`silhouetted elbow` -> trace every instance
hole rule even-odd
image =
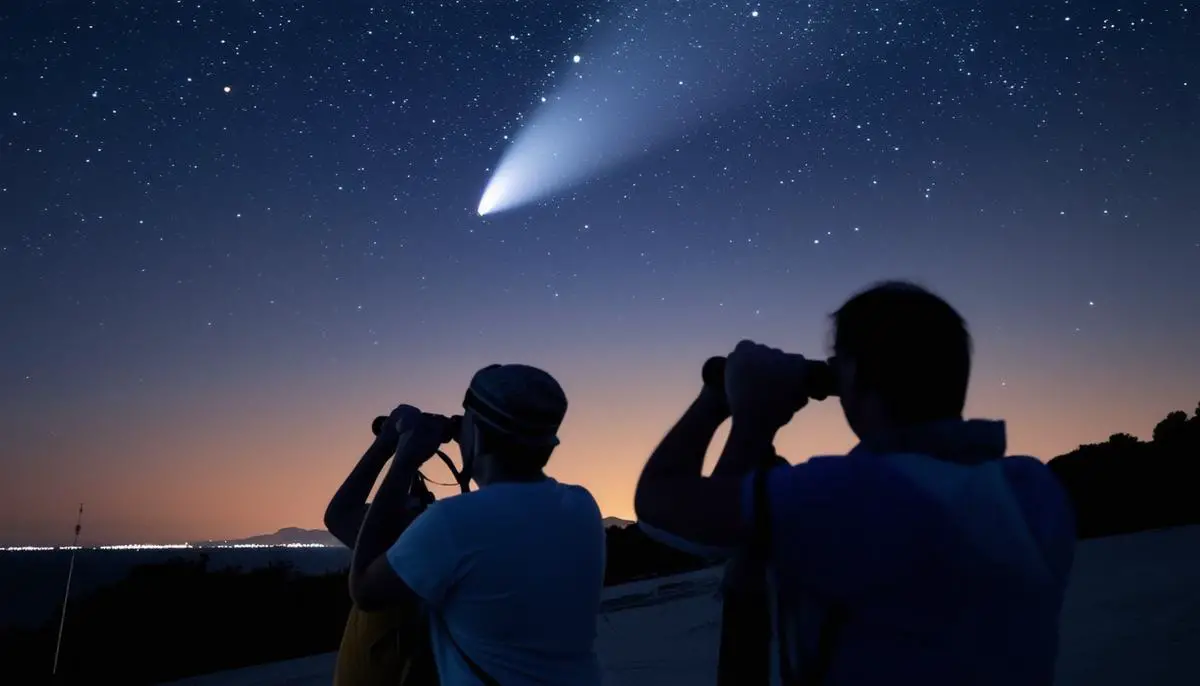
[[[365,515],[365,509],[347,511],[332,505],[325,511],[323,522],[327,530],[344,545],[349,548],[353,549]]]
[[[344,534],[344,517],[339,517],[335,511],[327,510],[324,517],[323,522],[326,529],[330,533],[341,542],[348,547],[353,547],[351,543],[348,543]]]
[[[656,507],[655,486],[652,481],[648,482],[644,478],[639,481],[635,490],[634,503],[634,509],[636,518],[640,521],[654,522],[656,518],[655,507]]]

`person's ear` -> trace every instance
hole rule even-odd
[[[833,366],[836,379],[838,394],[843,398],[854,391],[856,382],[856,373],[857,369],[853,359],[845,356],[835,356]]]
[[[477,426],[472,422],[463,424],[463,430],[467,435],[465,445],[459,444],[463,448],[462,455],[463,464],[462,475],[464,483],[469,482],[478,470],[478,465],[481,454],[480,445],[480,433]]]

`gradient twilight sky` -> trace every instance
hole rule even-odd
[[[78,501],[86,501],[85,543],[240,537],[288,526],[319,527],[325,502],[368,444],[370,419],[404,400],[430,411],[455,412],[472,371],[496,361],[539,365],[559,377],[572,401],[551,473],[591,488],[606,514],[631,518],[633,484],[644,458],[697,390],[700,364],[746,337],[811,355],[825,353],[827,313],[870,281],[913,278],[947,297],[967,317],[977,343],[969,414],[1008,419],[1011,450],[1048,458],[1122,430],[1146,437],[1168,410],[1194,408],[1200,394],[1200,21],[1188,2],[897,2],[446,1],[14,2],[0,7],[0,455],[0,544],[68,542]],[[482,219],[475,212],[491,169],[545,97],[605,96],[589,83],[587,68],[620,58],[632,89],[670,104],[603,136],[661,131],[645,152],[550,199]],[[853,444],[834,402],[807,409],[781,437],[780,451],[795,460]],[[667,82],[698,53],[717,71]]]

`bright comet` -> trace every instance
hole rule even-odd
[[[770,70],[782,50],[812,50],[811,39],[799,40],[764,27],[763,21],[743,11],[716,5],[701,13],[678,13],[675,1],[649,0],[646,4],[628,7],[591,41],[588,49],[575,55],[551,98],[541,97],[537,107],[500,158],[478,204],[478,215],[489,215],[546,199],[599,176],[629,160],[652,151],[678,137],[713,122],[718,114],[754,99],[758,93],[780,85],[780,75]],[[749,71],[758,74],[756,79],[740,77]],[[802,5],[788,12],[807,13]]]

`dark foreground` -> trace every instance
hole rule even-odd
[[[183,677],[327,652],[336,648],[350,607],[345,566],[333,566],[334,571],[311,572],[313,561],[303,570],[284,557],[271,558],[265,565],[251,568],[231,566],[205,554],[190,553],[188,557],[134,566],[123,578],[70,600],[57,683],[118,683],[129,685],[157,683]],[[704,562],[651,541],[635,526],[607,529],[606,586],[700,569]],[[59,616],[56,611],[35,627],[13,626],[0,630],[0,665],[21,684],[49,683]],[[332,558],[323,559],[318,567],[326,567]],[[54,583],[62,584],[63,568]],[[17,594],[21,588],[8,586]]]
[[[1062,619],[1062,641],[1056,686],[1127,686],[1134,683],[1158,686],[1193,686],[1200,681],[1200,584],[1200,526],[1092,540],[1081,544]],[[712,570],[610,588],[607,609],[599,621],[599,653],[604,666],[606,686],[712,686],[715,682],[715,659],[719,635],[719,605],[712,592],[720,572]],[[333,653],[190,679],[172,686],[327,686],[332,679]]]

